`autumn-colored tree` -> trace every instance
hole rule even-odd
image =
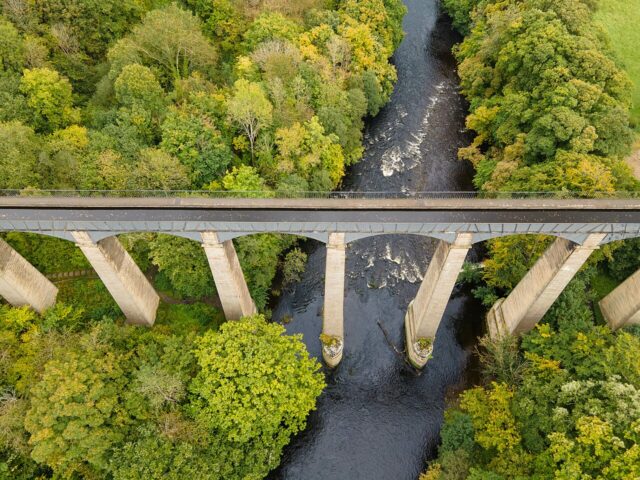
[[[252,158],[254,154],[256,138],[262,129],[269,127],[272,119],[273,107],[259,84],[250,82],[241,78],[234,85],[234,92],[227,105],[230,119],[239,126],[247,137],[250,143],[251,152]]]
[[[594,324],[594,313],[588,305],[589,292],[584,280],[589,278],[586,273],[575,278],[545,318],[545,322],[522,338],[522,357],[518,361],[518,375],[513,375],[513,361],[503,362],[504,354],[484,341],[489,350],[483,357],[486,365],[485,374],[489,379],[502,378],[510,383],[494,382],[463,392],[459,406],[446,412],[438,458],[423,477],[430,480],[456,478],[609,478],[632,479],[640,473],[640,429],[640,407],[640,365],[634,357],[640,346],[640,337],[624,331],[614,333],[608,327]],[[513,345],[516,339],[499,341]]]

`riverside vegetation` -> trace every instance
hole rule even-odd
[[[339,185],[346,167],[361,158],[364,117],[375,115],[389,99],[397,74],[388,60],[402,38],[401,22],[405,9],[400,0],[184,0],[178,3],[160,0],[3,0],[0,4],[0,188],[33,192],[50,189],[268,190],[291,193],[310,190],[331,190]],[[43,315],[5,306],[0,309],[0,478],[134,479],[139,478],[260,479],[279,463],[283,446],[302,428],[324,385],[317,361],[310,359],[299,337],[285,337],[283,328],[260,316],[226,324],[211,303],[216,291],[200,244],[167,235],[131,234],[119,239],[168,302],[161,304],[156,325],[152,330],[123,326],[122,315],[100,281],[86,278],[60,282],[59,304]],[[277,270],[282,269],[283,286],[298,279],[307,258],[292,236],[256,235],[234,241],[255,304],[264,311]],[[87,269],[89,264],[69,241],[13,232],[2,236],[44,274]]]
[[[625,241],[602,248],[571,283],[536,329],[520,338],[482,339],[479,351],[485,379],[482,385],[463,392],[458,401],[447,410],[438,455],[420,480],[593,479],[630,480],[640,478],[640,331],[637,327],[614,333],[604,324],[596,302],[640,266],[640,242]],[[593,21],[598,2],[575,0],[444,0],[445,5],[465,39],[456,49],[463,93],[471,103],[467,126],[477,134],[471,146],[460,151],[460,157],[471,160],[476,168],[475,184],[481,190],[607,192],[639,189],[623,159],[630,149],[634,136],[629,114],[632,88],[626,73],[620,69],[604,31]],[[462,277],[476,285],[475,292],[488,306],[515,286],[552,240],[541,236],[521,236],[489,241],[485,269],[467,268]]]

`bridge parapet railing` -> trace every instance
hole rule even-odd
[[[380,200],[389,199],[423,199],[427,200],[470,199],[504,200],[513,199],[636,199],[640,198],[640,191],[590,192],[557,191],[535,192],[472,191],[418,191],[414,192],[366,191],[307,191],[297,192],[273,190],[249,191],[205,190],[42,190],[29,188],[20,190],[0,189],[0,197],[46,197],[91,198],[242,198],[269,199],[376,199]]]

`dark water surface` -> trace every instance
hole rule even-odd
[[[285,452],[281,466],[269,478],[293,480],[415,480],[437,445],[447,392],[464,384],[470,356],[470,347],[480,327],[481,307],[463,290],[454,292],[437,335],[434,357],[421,374],[408,366],[404,359],[403,319],[408,304],[415,295],[436,243],[424,236],[379,236],[354,242],[347,250],[347,275],[345,305],[345,348],[342,364],[327,376],[328,387],[318,401],[318,409],[310,415],[307,429],[295,438]],[[458,148],[469,143],[464,129],[465,103],[458,93],[455,65],[450,49],[460,39],[452,32],[449,20],[441,12],[437,0],[404,0],[409,10],[404,22],[406,37],[393,58],[400,77],[390,104],[368,125],[365,139],[366,151],[364,159],[353,168],[345,182],[345,189],[367,191],[471,190],[471,168],[455,158]],[[294,319],[286,326],[289,333],[302,333],[310,353],[321,359],[319,336],[321,332],[325,249],[312,246],[308,266],[301,282],[281,297],[274,309],[275,321],[289,315]]]

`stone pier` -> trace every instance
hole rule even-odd
[[[600,301],[599,305],[603,315],[609,326],[614,330],[632,324],[640,324],[640,270],[639,270],[621,284],[607,296]]]
[[[159,302],[159,296],[145,276],[115,236],[106,238],[95,243],[87,232],[70,232],[74,239],[124,314],[128,323],[150,326],[154,324],[157,309]]]
[[[593,252],[598,249],[606,234],[599,233],[589,235],[581,246],[563,238],[557,238],[536,263],[523,278],[506,299],[497,300],[487,316],[487,324],[490,335],[494,338],[507,334],[519,334],[529,331],[534,328],[557,299],[567,285],[588,259]]]
[[[218,236],[215,232],[201,232],[203,245],[212,273],[218,294],[227,320],[237,320],[243,317],[254,315],[258,312],[252,299],[245,280],[232,240],[220,242]]]
[[[41,314],[55,303],[58,290],[52,283],[7,243],[0,238],[0,294],[7,302],[16,307],[29,306]]]
[[[405,319],[406,348],[409,360],[416,368],[423,368],[431,356],[436,334],[445,310],[469,249],[472,245],[472,233],[462,233],[457,235],[453,244],[444,241],[440,241],[431,261],[415,299],[410,303]]]
[[[326,264],[323,321],[322,327],[323,353],[324,360],[329,367],[334,368],[339,364],[343,356],[344,338],[344,299],[345,277],[346,246],[344,233],[330,233],[326,249]]]

